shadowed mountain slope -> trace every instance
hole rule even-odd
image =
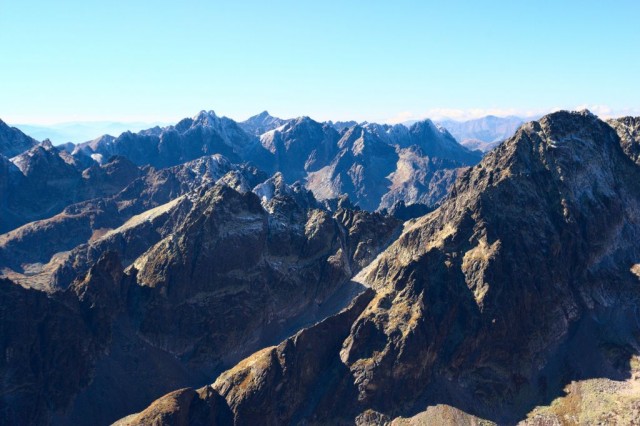
[[[620,136],[608,125],[587,112],[559,112],[530,123],[459,178],[447,200],[434,212],[406,224],[402,236],[354,279],[370,287],[376,292],[354,303],[354,307],[291,338],[276,347],[253,355],[222,375],[210,387],[201,389],[198,400],[206,403],[214,395],[223,397],[237,424],[277,424],[304,421],[310,424],[360,423],[365,424],[390,421],[398,416],[426,418],[443,403],[460,410],[456,416],[471,421],[471,415],[509,425],[524,419],[533,408],[563,396],[563,387],[573,380],[601,379],[629,380],[633,363],[640,351],[639,330],[636,314],[640,296],[638,288],[640,169],[623,150]],[[128,424],[141,424],[133,416]],[[327,336],[325,327],[337,330]]]

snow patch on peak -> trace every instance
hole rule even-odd
[[[218,185],[226,185],[243,194],[251,192],[251,188],[246,178],[237,170],[231,170],[215,182]]]
[[[104,161],[103,155],[98,153],[94,153],[89,156],[100,165],[102,165]]]
[[[285,182],[283,177],[281,173],[277,172],[270,178],[264,182],[254,187],[253,191],[261,200],[263,204],[267,203],[272,200],[274,196],[279,195],[287,195],[291,193],[291,190]]]
[[[275,193],[275,187],[272,182],[267,181],[257,185],[253,190],[253,191],[261,200],[263,204],[268,202],[274,197]]]
[[[26,154],[21,155],[11,158],[10,161],[12,163],[19,169],[22,174],[25,174],[28,163],[28,158],[32,156],[34,154],[30,153],[26,153]]]
[[[187,163],[185,165],[200,181],[215,181],[221,178],[225,174],[232,169],[232,165],[227,158],[219,154],[215,154],[210,156],[200,158]]]

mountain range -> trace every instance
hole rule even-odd
[[[174,126],[152,128],[138,133],[126,132],[116,138],[107,135],[76,146],[70,154],[74,157],[91,157],[101,162],[113,155],[124,156],[140,166],[148,164],[157,167],[168,167],[212,153],[220,153],[233,162],[249,162],[268,173],[281,172],[287,182],[304,181],[318,199],[328,199],[347,194],[355,204],[368,210],[391,208],[395,202],[401,201],[407,204],[424,204],[431,207],[440,200],[460,169],[477,163],[482,154],[464,148],[444,129],[427,120],[415,124],[409,128],[401,125],[357,124],[339,130],[331,123],[319,123],[308,117],[286,120],[271,117],[266,111],[240,123],[224,117],[219,117],[212,111],[203,111],[191,119],[184,119]],[[420,173],[413,174],[406,171],[420,167]]]
[[[605,122],[588,112],[560,111],[515,127],[516,118],[471,123],[457,128],[424,120],[408,126],[347,122],[317,122],[310,118],[280,119],[263,112],[241,123],[206,110],[172,125],[59,146],[37,141],[0,122],[0,348],[0,424],[70,425],[301,424],[632,424],[640,406],[640,326],[637,320],[640,271],[640,118],[626,117]],[[462,134],[502,142],[485,154],[458,144]]]
[[[54,145],[60,145],[71,142],[76,144],[91,140],[99,134],[119,135],[127,131],[137,132],[155,126],[164,126],[160,123],[127,122],[95,121],[93,122],[72,122],[47,125],[25,124],[18,124],[14,126],[37,140],[50,139]],[[498,143],[513,135],[519,126],[526,121],[537,118],[533,117],[523,118],[514,116],[498,117],[489,115],[481,118],[464,121],[445,119],[436,122],[450,132],[458,142],[472,150],[488,151]],[[271,116],[266,110],[259,114],[239,123],[245,132],[257,136],[285,124],[288,120]],[[339,131],[357,124],[368,124],[354,121],[330,121],[326,122]],[[420,120],[414,120],[403,123],[407,128]]]
[[[126,131],[138,131],[158,125],[162,123],[132,122],[104,121],[75,121],[69,122],[45,125],[41,124],[15,124],[14,126],[23,132],[38,140],[43,140],[47,139],[51,140],[54,145],[61,145],[69,142],[76,143],[80,143],[89,140],[100,134],[107,134],[118,135]]]

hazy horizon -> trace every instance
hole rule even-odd
[[[57,146],[68,142],[77,143],[86,142],[107,134],[116,137],[127,131],[137,132],[158,126],[163,127],[175,125],[181,120],[187,118],[196,118],[197,113],[193,115],[182,117],[173,121],[162,122],[154,121],[147,122],[135,121],[111,121],[107,120],[93,121],[83,121],[56,123],[7,123],[37,140],[49,139]],[[495,117],[503,120],[518,119],[524,122],[538,119],[544,115],[554,112],[560,109],[545,110],[528,116],[524,116],[511,114],[507,115],[489,114],[480,116],[462,117],[458,118],[446,117],[437,118],[431,117],[424,117],[398,122],[378,122],[382,124],[401,124],[409,127],[414,123],[428,119],[440,124],[472,122],[490,117]],[[264,112],[271,113],[265,110],[242,119],[228,117],[239,123]],[[599,115],[601,119],[605,119],[615,117],[610,114],[600,114],[596,111],[590,110],[594,114]],[[324,120],[333,122],[346,121],[355,121],[359,123],[367,122],[367,120],[360,121],[348,120]],[[578,110],[589,109],[588,106],[579,106],[570,110]],[[293,117],[277,117],[285,119],[293,119],[304,115],[304,114]],[[210,110],[200,110],[204,111],[216,111]],[[314,120],[314,117],[309,117]]]

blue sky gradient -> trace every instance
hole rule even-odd
[[[308,115],[320,120],[362,120],[394,122],[425,117],[470,118],[488,113],[532,115],[555,109],[587,106],[601,115],[639,114],[640,108],[640,54],[640,3],[636,0],[604,1],[399,1],[244,1],[230,2],[191,0],[181,1],[113,0],[108,2],[9,0],[0,1],[0,118],[11,123],[44,123],[97,120],[172,122],[206,108],[239,120],[266,109],[281,117]]]

